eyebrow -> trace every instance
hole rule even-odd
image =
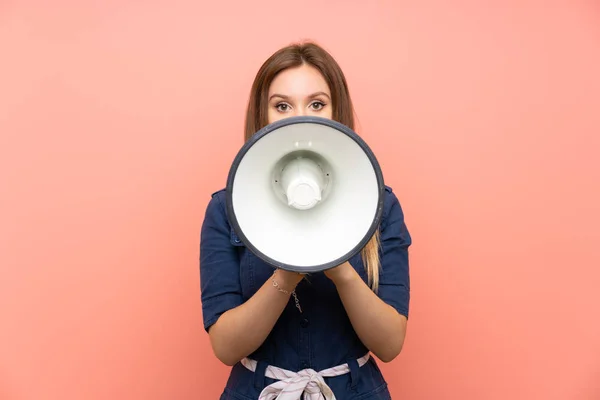
[[[328,98],[330,98],[330,97],[327,93],[320,91],[321,92],[316,92],[310,95],[311,98],[316,97],[320,95],[322,95]],[[290,97],[285,95],[276,93],[269,97],[269,100],[273,99],[274,97],[278,97],[283,99],[287,99]]]

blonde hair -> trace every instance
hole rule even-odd
[[[379,275],[381,266],[380,264],[379,251],[380,247],[379,228],[361,251],[361,255],[368,279],[368,284],[375,293],[377,293],[379,285]]]
[[[267,103],[268,91],[271,83],[277,74],[285,69],[308,64],[319,70],[328,84],[332,95],[333,114],[332,119],[354,129],[354,111],[345,77],[339,65],[329,53],[317,44],[310,42],[304,42],[289,45],[278,50],[265,61],[257,73],[251,88],[246,114],[244,138],[248,140],[259,130],[268,124],[267,111]],[[368,284],[373,291],[377,292],[379,284],[380,263],[379,254],[380,241],[378,228],[375,233],[366,245],[361,251],[362,258],[368,278]]]

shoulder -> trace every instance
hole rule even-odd
[[[226,194],[226,189],[224,188],[222,188],[216,191],[211,194],[211,199],[216,199],[220,201],[224,201]]]
[[[399,213],[403,214],[402,207],[401,207],[399,199],[391,186],[385,185],[384,190],[383,213],[382,218],[384,221],[389,219],[391,215],[395,213]]]
[[[218,211],[225,212],[226,202],[226,189],[224,188],[216,191],[211,194],[208,205],[208,211]]]
[[[205,220],[209,220],[215,223],[224,224],[222,223],[228,224],[228,221],[226,209],[226,193],[225,189],[220,189],[210,195],[210,198],[206,206],[205,213]]]
[[[398,197],[390,186],[385,186],[384,195],[383,214],[382,212],[381,227],[382,231],[386,231],[390,234],[398,235],[402,236],[407,243],[411,243],[412,240],[406,224],[403,208]]]

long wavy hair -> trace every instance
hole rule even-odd
[[[251,88],[245,121],[245,141],[249,139],[258,131],[268,124],[268,92],[273,79],[283,70],[307,64],[319,70],[326,81],[331,92],[332,109],[332,119],[355,130],[354,111],[346,79],[340,67],[336,61],[325,49],[313,42],[302,42],[289,45],[278,50],[265,61],[257,73]],[[379,228],[361,251],[362,260],[367,273],[368,283],[372,290],[377,292],[379,281],[380,262],[379,255]]]

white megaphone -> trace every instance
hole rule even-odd
[[[383,176],[378,161],[363,139],[347,126],[326,118],[298,116],[279,120],[258,131],[245,143],[235,158],[228,175],[226,190],[226,207],[229,220],[240,239],[252,253],[270,265],[287,270],[305,273],[321,271],[340,265],[360,252],[378,228],[382,216],[384,188]]]

